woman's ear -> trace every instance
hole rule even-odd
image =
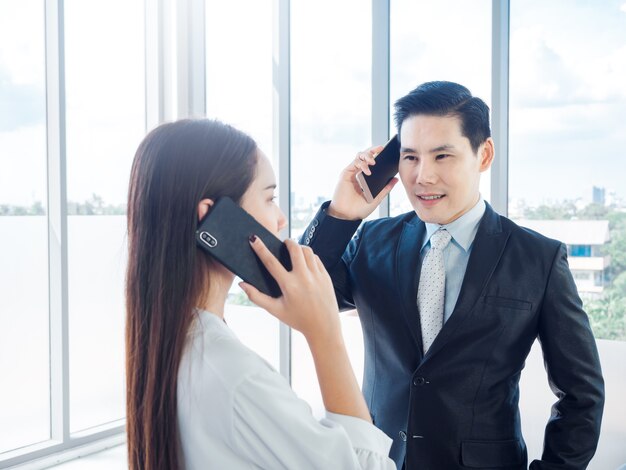
[[[214,201],[211,199],[208,198],[204,199],[199,202],[197,207],[198,211],[198,220],[202,220],[208,212],[210,208],[214,205]]]

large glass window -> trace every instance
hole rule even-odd
[[[207,116],[218,119],[234,126],[250,135],[269,159],[274,161],[274,169],[278,179],[278,172],[272,138],[273,111],[272,54],[272,3],[252,0],[238,0],[226,2],[217,0],[207,0],[205,5],[206,11],[206,102]],[[252,305],[235,281],[230,292],[225,314],[228,323],[242,341],[279,369],[279,322],[265,311]],[[279,186],[275,194],[288,189]]]
[[[19,455],[19,448],[46,441],[44,452],[58,452],[98,436],[95,428],[124,417],[124,331],[125,207],[129,168],[136,148],[145,132],[146,81],[151,89],[166,86],[148,95],[171,103],[187,84],[179,82],[178,67],[163,66],[158,77],[145,75],[145,53],[151,64],[167,63],[185,32],[179,2],[166,2],[166,13],[145,0],[99,2],[70,0],[59,3],[64,9],[65,67],[60,72],[65,81],[66,123],[46,122],[46,92],[53,102],[64,99],[53,86],[46,90],[46,59],[53,69],[57,58],[53,43],[46,54],[45,20],[55,3],[38,0],[0,1],[0,378],[0,467],[37,454]],[[623,182],[626,164],[619,156],[626,143],[622,122],[626,122],[626,8],[623,0],[590,4],[587,0],[510,0],[509,214],[515,221],[567,244],[571,270],[596,335],[608,392],[600,445],[589,469],[617,468],[626,461],[622,396],[626,395],[626,197]],[[372,31],[381,19],[372,17],[372,1],[290,2],[290,116],[275,130],[273,100],[277,87],[273,58],[276,10],[283,2],[206,0],[204,45],[206,56],[206,103],[193,103],[193,110],[206,105],[206,113],[249,133],[279,170],[273,135],[290,135],[290,170],[290,236],[298,238],[322,202],[331,198],[338,175],[359,150],[381,142],[371,142],[371,96],[387,90],[372,90]],[[432,80],[457,81],[491,104],[492,0],[391,1],[390,6],[390,69],[373,73],[389,73],[391,105],[420,83]],[[59,295],[48,287],[60,281],[49,277],[49,254],[59,255],[48,247],[48,206],[67,208],[68,292],[69,300],[69,424],[56,405],[51,409],[51,353],[61,346],[50,342],[50,333],[60,331],[59,317],[50,322],[50,299]],[[540,456],[545,425],[555,398],[548,387],[539,346],[535,344],[525,365],[520,402],[524,435],[531,460]],[[226,308],[226,321],[240,339],[280,370],[278,320],[250,303],[235,283]],[[323,408],[313,362],[303,336],[293,331],[291,378],[295,391],[321,416]],[[48,201],[48,187],[59,188],[58,175],[47,175],[46,134],[54,141],[66,140],[67,201]],[[341,314],[344,337],[358,380],[363,373],[363,340],[356,311]],[[400,184],[390,197],[392,215],[412,210]],[[61,424],[69,425],[70,440],[50,441],[51,427],[58,431]],[[490,174],[482,175],[482,196],[490,200]],[[145,45],[145,24],[151,36],[164,31],[168,36]]]
[[[622,2],[591,3],[584,1],[557,0],[548,2],[536,0],[511,1],[509,215],[520,224],[568,244],[570,268],[597,339],[606,383],[607,395],[600,446],[590,468],[616,468],[626,461],[626,451],[623,447],[625,409],[622,398],[626,393],[626,368],[622,359],[626,354],[626,218],[625,160],[619,156],[626,143],[623,124],[626,120],[626,9]],[[537,387],[537,383],[546,383],[539,352],[534,350],[523,376],[522,418],[529,431],[525,433],[531,455],[538,456],[541,452],[543,428],[549,416],[549,406],[555,399],[547,387]]]
[[[37,0],[28,0],[17,2],[0,2],[0,375],[2,383],[0,387],[0,454],[9,450],[50,439],[50,414],[48,284],[48,238],[47,215],[45,64],[44,3]]]
[[[144,1],[113,0],[108,2],[85,2],[81,0],[65,0],[65,17],[67,124],[67,169],[70,377],[70,430],[75,432],[123,418],[125,405],[124,364],[124,284],[126,228],[125,210],[130,167],[137,146],[145,132]]]
[[[253,137],[263,152],[271,159],[273,155],[272,136],[272,108],[273,94],[272,71],[272,3],[249,0],[235,0],[227,2],[216,0],[206,0],[206,102],[207,116],[219,119],[240,129]]]
[[[390,135],[396,134],[396,129],[393,120],[393,103],[420,84],[429,81],[439,80],[457,82],[469,88],[473,95],[482,98],[489,106],[491,97],[491,0],[479,0],[468,2],[461,0],[453,0],[417,2],[412,0],[393,0],[390,6],[390,82],[391,110]],[[396,215],[413,210],[401,184],[397,184],[390,194],[390,215]],[[486,200],[490,199],[490,171],[482,174],[480,190]]]
[[[291,217],[292,237],[299,237],[323,201],[331,199],[340,172],[351,160],[356,152],[371,146],[370,124],[371,118],[371,3],[354,0],[339,2],[325,0],[316,2],[291,2],[291,139]],[[311,356],[303,336],[294,331],[292,342],[292,384],[297,393],[311,403],[315,413],[320,413],[323,409]],[[343,329],[349,351],[358,351],[361,334],[357,318],[343,315]],[[356,363],[363,363],[361,354]]]

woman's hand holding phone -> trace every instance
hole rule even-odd
[[[335,338],[341,338],[341,330],[338,315],[338,308],[331,279],[318,256],[308,247],[299,245],[291,239],[284,241],[291,257],[292,271],[287,271],[278,260],[267,248],[261,239],[257,237],[250,245],[269,272],[276,280],[282,292],[282,296],[274,298],[263,293],[251,285],[243,282],[240,285],[251,301],[263,308],[287,325],[301,332],[309,342],[325,341]]]
[[[262,293],[252,286],[242,282],[240,285],[252,301],[269,312],[289,326],[299,331],[305,336],[312,354],[325,408],[330,412],[355,417],[371,422],[371,417],[352,368],[342,337],[337,304],[331,279],[319,258],[309,247],[298,245],[294,240],[286,240],[285,243],[291,257],[292,271],[287,271],[263,243],[258,236],[251,244],[253,249],[280,287],[283,296],[274,298]]]
[[[327,210],[328,214],[334,217],[347,220],[355,220],[364,219],[370,215],[378,206],[391,190],[397,182],[397,178],[392,178],[382,191],[376,196],[373,202],[369,203],[363,198],[362,191],[356,179],[356,174],[362,170],[366,175],[372,174],[369,167],[376,164],[375,159],[376,155],[383,149],[383,146],[376,146],[358,153],[354,160],[342,171],[338,182],[330,205]]]

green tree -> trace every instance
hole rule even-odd
[[[247,295],[243,292],[239,292],[235,294],[229,294],[229,298],[228,299],[230,304],[240,305],[247,306],[254,306],[254,304],[248,299]]]
[[[615,279],[623,273],[626,272],[626,227],[620,230],[618,229],[611,230],[611,239],[604,249],[605,254],[610,257],[610,263],[608,271],[609,277],[611,279]]]
[[[32,215],[45,215],[46,212],[44,207],[43,206],[41,201],[35,201],[31,206],[29,213]]]
[[[612,284],[606,288],[601,298],[585,302],[585,308],[589,316],[591,325],[596,338],[626,341],[626,272],[623,272],[614,279]]]
[[[542,205],[535,208],[527,208],[525,211],[525,217],[530,219],[545,220],[568,220],[575,216],[576,216],[576,207],[573,201],[564,201],[559,204],[553,205]]]
[[[93,192],[91,198],[88,202],[88,203],[92,208],[92,213],[98,215],[103,213],[103,210],[104,202],[102,197],[94,193]]]
[[[606,216],[609,221],[611,229],[622,230],[626,230],[626,212],[620,212],[613,210]]]
[[[588,205],[577,213],[576,215],[579,219],[590,220],[607,220],[608,216],[612,211],[612,209],[606,206],[598,204],[593,203]]]

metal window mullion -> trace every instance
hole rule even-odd
[[[145,114],[146,130],[152,129],[164,121],[164,106],[163,102],[164,90],[162,60],[163,38],[162,30],[163,4],[163,0],[146,0],[144,5],[145,9],[145,44],[144,48],[145,60]]]
[[[145,7],[146,20],[145,25],[146,94],[146,123],[148,131],[162,123],[176,119],[177,88],[176,46],[174,36],[178,14],[177,3],[173,0],[146,0]]]
[[[376,145],[384,144],[389,138],[390,83],[390,0],[372,0],[372,74],[371,126],[372,143]],[[390,207],[390,198],[386,197],[379,207],[378,212],[379,217],[385,217],[389,215]]]
[[[48,224],[49,264],[50,364],[50,372],[51,440],[67,444],[70,434],[69,373],[68,266],[66,152],[65,56],[64,51],[64,0],[50,0],[46,3],[45,14],[46,36],[46,91],[47,127]]]
[[[58,463],[82,456],[91,454],[125,442],[126,437],[123,433],[125,428],[123,420],[100,427],[103,429],[87,436],[73,437],[67,442],[46,441],[21,448],[2,454],[3,458],[0,462],[0,469],[13,468],[19,464],[21,468],[32,470],[47,468]]]
[[[509,139],[509,61],[510,39],[510,0],[492,0],[492,132],[495,144],[495,151],[496,155],[491,170],[491,204],[498,213],[508,215],[508,197]]]
[[[206,106],[205,73],[206,68],[205,33],[205,0],[179,0],[177,4],[177,66],[178,78],[177,82],[178,90],[178,118],[199,117],[206,115]]]
[[[287,234],[291,235],[291,200],[290,161],[291,151],[290,128],[290,76],[290,0],[273,0],[273,22],[272,26],[273,36],[272,47],[273,75],[272,79],[273,85],[273,161],[274,167],[278,169],[279,207],[287,215],[288,225],[285,230]],[[279,350],[280,372],[291,384],[291,329],[286,325],[280,322],[279,341]]]

